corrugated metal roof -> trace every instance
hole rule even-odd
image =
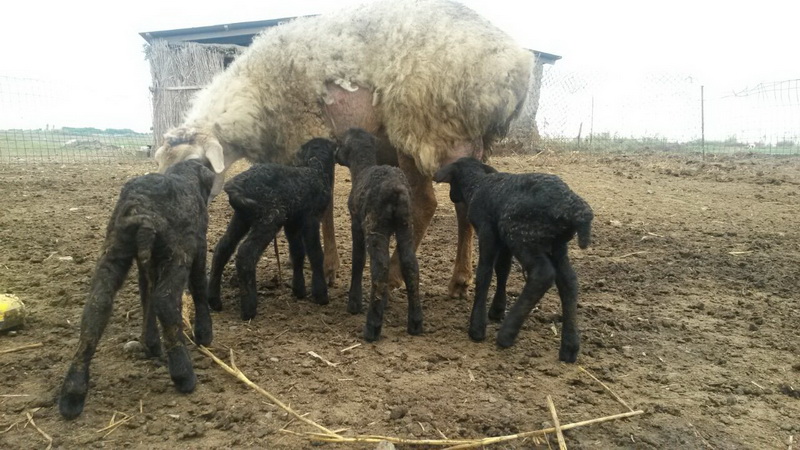
[[[233,23],[189,28],[144,32],[138,33],[148,42],[158,39],[163,39],[169,42],[189,42],[223,44],[234,44],[248,47],[252,42],[253,37],[265,28],[282,25],[298,17],[287,17],[283,18],[265,20]],[[553,64],[562,56],[530,49],[541,62],[547,64]]]

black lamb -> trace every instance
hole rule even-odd
[[[96,264],[82,318],[79,344],[60,391],[59,409],[62,416],[71,420],[82,413],[89,384],[89,365],[111,314],[114,296],[121,287],[135,258],[138,269],[138,282],[143,313],[143,329],[142,342],[148,356],[160,356],[162,352],[156,317],[161,324],[170,375],[177,389],[185,393],[193,391],[197,381],[182,333],[181,296],[187,285],[193,298],[195,309],[194,337],[198,344],[207,345],[212,342],[212,326],[206,294],[206,238],[208,219],[206,205],[216,175],[196,158],[172,166],[163,175],[152,173],[132,179],[124,185],[108,225],[101,258]]]
[[[304,143],[298,154],[299,166],[291,166],[269,163],[255,164],[229,181],[224,188],[227,194],[234,213],[225,233],[215,248],[209,282],[209,302],[212,309],[221,310],[220,285],[223,270],[239,243],[243,239],[236,256],[236,267],[241,293],[241,316],[243,320],[253,319],[257,311],[256,266],[260,256],[282,227],[287,237],[293,270],[292,289],[294,296],[304,298],[306,294],[303,270],[304,257],[308,254],[312,272],[312,298],[314,302],[323,305],[328,303],[328,292],[323,269],[323,256],[320,238],[320,220],[331,201],[334,166],[335,142],[326,139],[316,138]]]
[[[576,275],[569,262],[567,244],[577,232],[579,248],[586,248],[590,243],[593,213],[589,205],[575,193],[557,176],[537,173],[523,174],[501,173],[473,158],[462,158],[438,170],[433,180],[450,184],[450,197],[453,202],[466,202],[468,206],[468,218],[476,231],[479,241],[479,260],[476,272],[475,298],[470,320],[469,335],[475,341],[485,340],[486,326],[486,301],[493,268],[497,276],[497,288],[488,316],[492,321],[500,321],[505,314],[506,298],[506,284],[513,256],[519,261],[527,276],[524,288],[502,324],[497,336],[497,345],[504,348],[513,345],[523,323],[533,308],[555,281],[562,304],[563,328],[559,357],[561,361],[576,362],[581,337],[576,323],[578,285]]]
[[[371,281],[370,303],[364,334],[366,341],[373,341],[379,338],[383,321],[383,313],[389,297],[389,239],[395,234],[400,265],[408,296],[408,313],[407,332],[415,336],[423,332],[423,320],[419,294],[418,264],[414,251],[411,212],[410,188],[405,176],[399,168],[376,163],[377,138],[364,130],[353,128],[345,133],[342,145],[336,153],[336,161],[351,170],[352,187],[347,204],[351,217],[352,241],[352,273],[347,312],[358,314],[362,308],[362,280],[367,251],[370,257]]]

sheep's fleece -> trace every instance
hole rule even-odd
[[[389,0],[343,9],[329,14],[299,19],[265,30],[255,38],[253,44],[207,87],[198,93],[178,135],[166,137],[168,143],[181,141],[180,132],[213,133],[224,147],[256,162],[289,162],[296,148],[312,137],[331,137],[336,117],[327,118],[327,107],[336,102],[336,95],[362,90],[362,94],[370,96],[374,110],[364,113],[374,117],[355,117],[383,125],[392,146],[414,158],[421,173],[431,176],[447,157],[447,152],[457,144],[502,135],[519,111],[526,96],[533,54],[517,45],[509,36],[460,3],[444,0]]]

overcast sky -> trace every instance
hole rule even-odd
[[[578,1],[462,0],[518,40],[525,47],[563,56],[558,67],[580,70],[587,68],[604,72],[626,74],[653,71],[692,75],[707,85],[723,90],[739,89],[765,81],[800,78],[800,59],[797,55],[797,17],[788,1],[769,0],[735,5],[700,0],[642,1]],[[9,109],[22,108],[14,102],[46,102],[46,98],[26,99],[24,94],[9,93],[8,76],[45,80],[49,90],[60,91],[58,85],[70,86],[66,101],[60,108],[70,118],[58,126],[130,127],[145,132],[150,126],[149,84],[150,76],[139,32],[209,25],[320,13],[361,1],[355,0],[294,0],[289,2],[154,0],[120,1],[73,0],[66,2],[21,1],[5,7],[0,22],[0,99],[9,104],[0,105],[0,128],[8,128]]]

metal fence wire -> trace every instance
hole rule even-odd
[[[151,133],[138,133],[128,129],[103,129],[92,127],[91,123],[78,127],[67,127],[58,125],[67,121],[71,123],[82,123],[81,118],[75,116],[76,106],[85,100],[85,95],[94,95],[69,84],[25,78],[0,76],[0,163],[31,163],[52,162],[57,163],[99,161],[112,161],[148,157],[153,140]]]
[[[800,79],[758,84],[754,87],[725,92],[710,86],[703,86],[699,80],[689,75],[662,73],[635,74],[564,70],[557,66],[546,66],[542,84],[541,97],[536,120],[541,139],[535,147],[538,151],[562,149],[597,151],[642,151],[733,153],[742,152],[788,155],[800,155]]]
[[[764,83],[738,90],[721,91],[713,86],[704,86],[692,75],[667,73],[613,73],[596,70],[571,70],[557,64],[545,66],[539,100],[535,113],[536,129],[521,146],[527,151],[560,150],[601,152],[736,153],[800,155],[800,79]],[[93,92],[86,93],[66,84],[30,79],[0,76],[0,163],[15,163],[113,161],[150,157],[154,136],[150,133],[136,133],[129,129],[99,129],[75,116],[76,103],[85,101],[85,95],[101,95]],[[69,123],[80,123],[83,127],[64,127],[67,117]]]

